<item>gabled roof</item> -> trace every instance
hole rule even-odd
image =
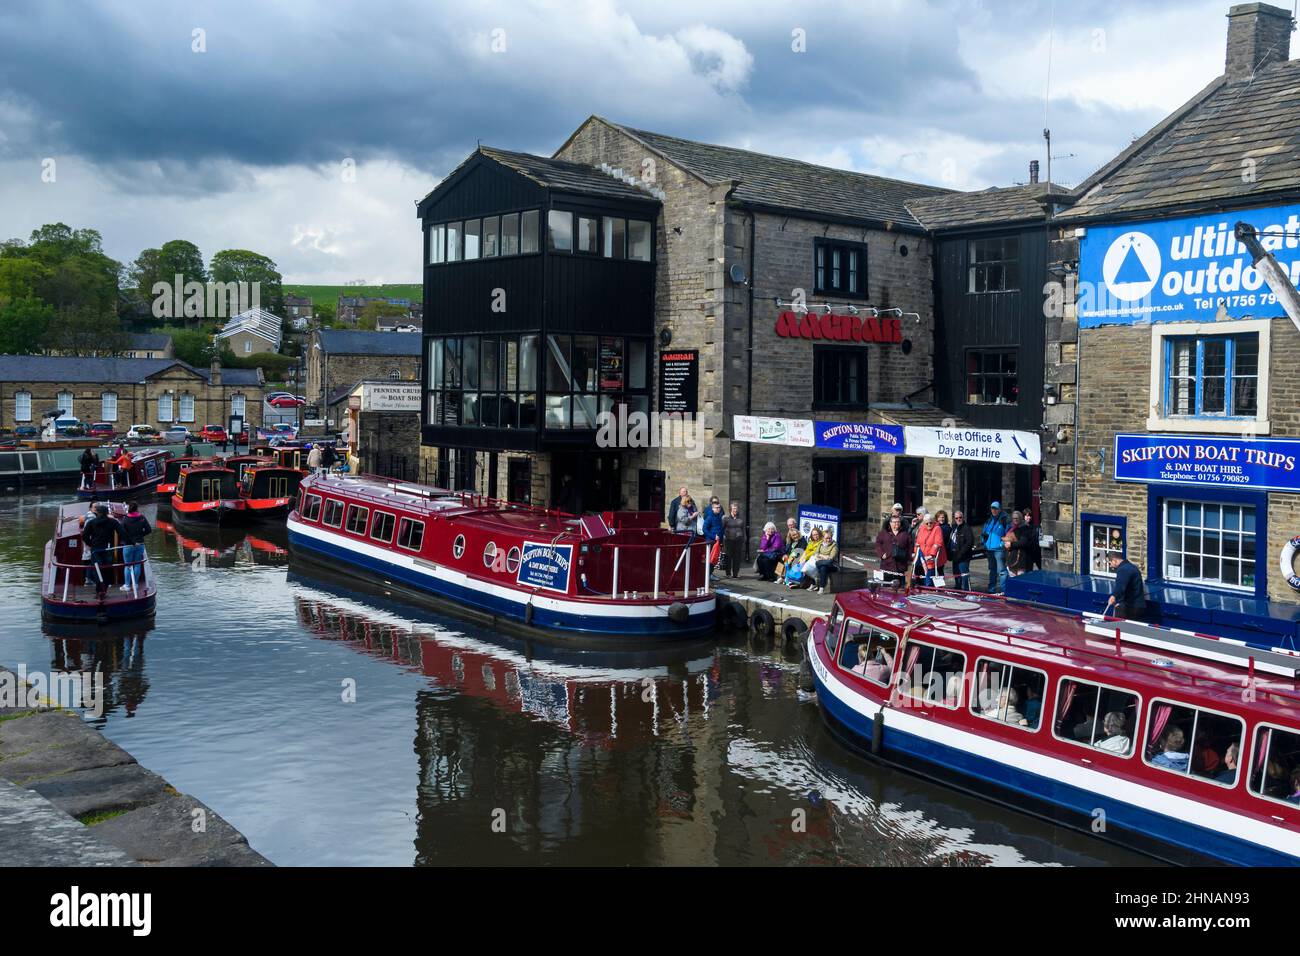
[[[1069,220],[1131,217],[1159,210],[1204,208],[1225,205],[1261,204],[1278,195],[1300,195],[1300,116],[1300,60],[1289,60],[1262,68],[1252,77],[1240,81],[1219,77],[1080,186],[1079,200],[1064,218]]]
[[[921,226],[905,205],[907,199],[946,193],[950,190],[869,174],[831,168],[793,159],[764,154],[738,148],[702,143],[629,127],[593,115],[587,122],[599,122],[624,133],[685,171],[710,184],[737,183],[730,198],[747,205],[873,225],[890,224],[915,231]]]
[[[281,343],[282,324],[279,317],[260,308],[255,308],[243,312],[229,320],[215,338],[224,339],[243,332],[259,336],[272,343],[277,350]]]
[[[1046,221],[1048,200],[1066,201],[1069,197],[1069,189],[1055,184],[1036,183],[1010,187],[992,188],[974,192],[948,193],[906,201],[907,207],[918,221],[928,229],[935,231],[1040,221]]]
[[[165,350],[172,342],[171,336],[159,333],[131,333],[128,338],[128,347],[132,350]]]
[[[135,384],[146,380],[174,367],[179,367],[205,381],[210,381],[210,370],[198,369],[176,359],[116,358],[26,355],[0,355],[0,382],[29,382]],[[221,370],[223,384],[229,385],[260,385],[258,369],[242,369],[230,368]]]
[[[422,336],[415,333],[322,329],[318,333],[321,348],[326,354],[341,355],[420,356],[422,349]]]

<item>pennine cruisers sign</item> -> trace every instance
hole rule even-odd
[[[1116,434],[1114,477],[1117,481],[1231,487],[1257,491],[1300,492],[1300,440],[1265,439],[1139,434]]]

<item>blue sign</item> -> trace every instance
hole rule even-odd
[[[904,446],[903,426],[823,421],[814,421],[815,447],[850,451],[895,454],[902,454]]]
[[[1285,313],[1261,275],[1252,267],[1249,253],[1234,237],[1235,222],[1244,221],[1255,227],[1266,250],[1272,252],[1294,285],[1300,280],[1300,206],[1292,205],[1205,216],[1088,228],[1081,242],[1076,307],[1080,328],[1143,322],[1213,321],[1222,305],[1229,317],[1280,317]]]
[[[525,542],[522,549],[521,561],[517,575],[517,584],[568,593],[573,551],[573,545],[555,545],[544,543]]]
[[[824,531],[829,530],[833,532],[835,540],[839,541],[841,510],[832,507],[815,505],[800,505],[797,510],[798,524],[801,534],[807,537],[813,528],[820,528]]]
[[[1300,492],[1300,440],[1260,439],[1171,435],[1116,434],[1114,477],[1120,481],[1230,487],[1258,491]]]

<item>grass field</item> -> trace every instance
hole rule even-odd
[[[422,287],[420,283],[359,286],[327,285],[305,285],[284,283],[283,292],[306,296],[312,299],[314,305],[325,303],[336,306],[339,294],[367,296],[377,296],[408,299],[415,303],[422,302]]]

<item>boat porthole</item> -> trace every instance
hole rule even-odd
[[[485,568],[491,568],[497,553],[497,547],[494,541],[490,541],[484,546],[483,557],[483,561]]]
[[[466,541],[463,534],[456,537],[453,543],[453,557],[460,560],[465,550]]]
[[[507,558],[506,565],[508,573],[513,574],[517,573],[521,560],[521,550],[517,547],[512,547],[508,553]]]

